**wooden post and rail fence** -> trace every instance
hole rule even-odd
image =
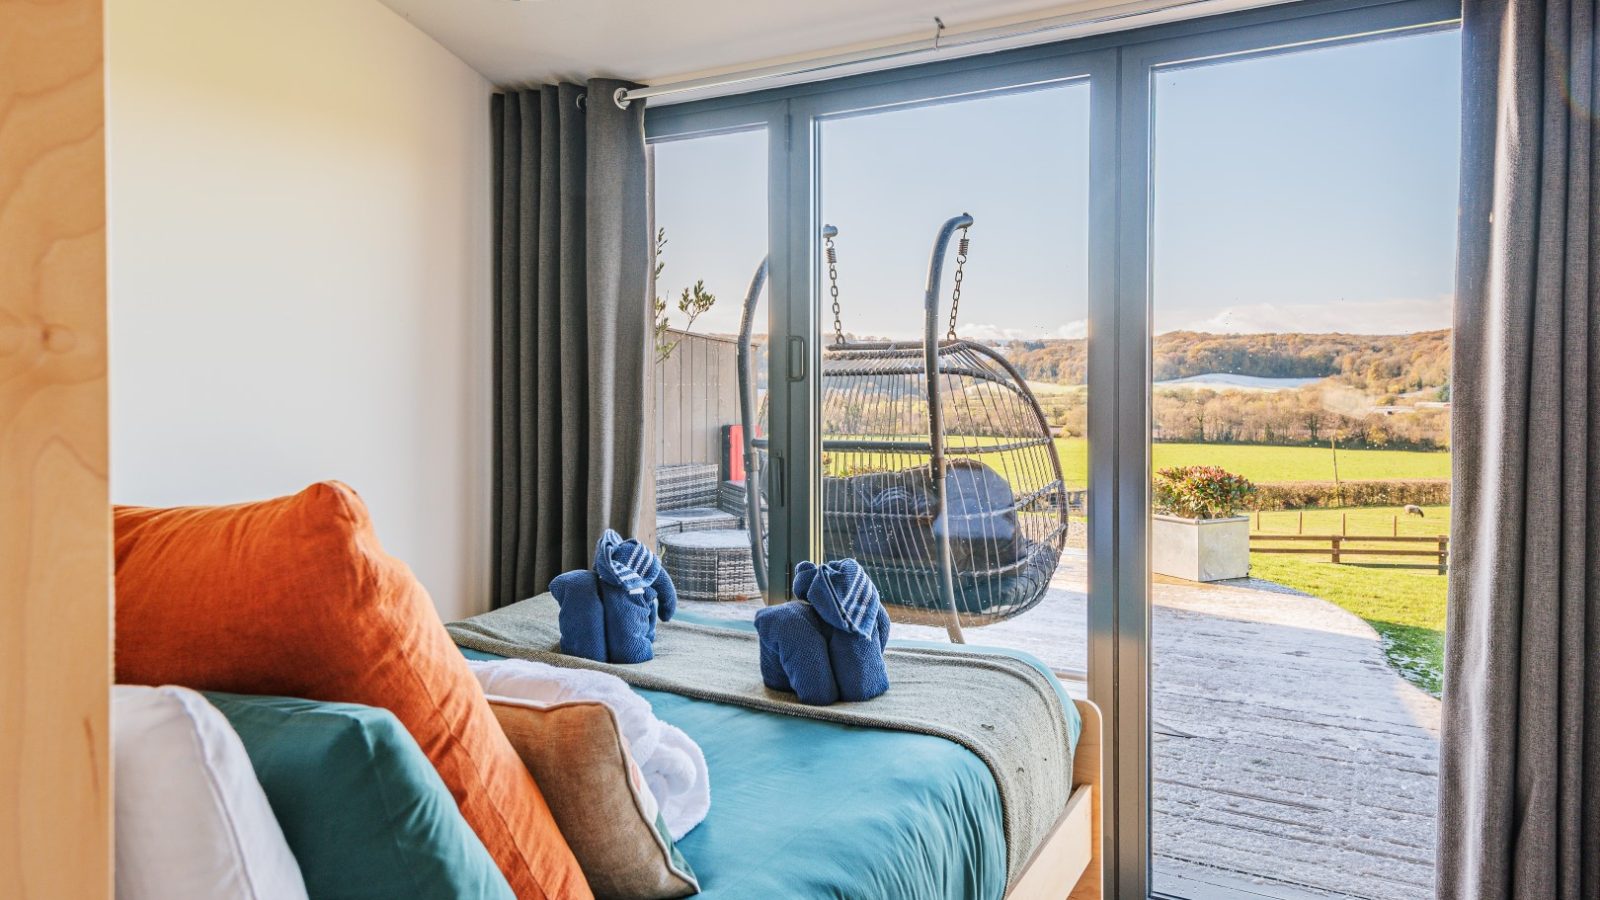
[[[1332,563],[1350,562],[1346,557],[1360,557],[1366,562],[1368,557],[1427,560],[1413,563],[1400,562],[1382,563],[1392,568],[1431,569],[1444,576],[1448,570],[1448,535],[1426,536],[1369,535],[1252,533],[1250,539],[1250,553],[1316,555],[1329,557]],[[1272,546],[1278,542],[1287,542],[1292,546]]]

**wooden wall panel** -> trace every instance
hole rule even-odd
[[[104,105],[101,0],[0,0],[0,896],[12,900],[90,900],[112,896],[112,845],[108,702],[111,677],[111,575],[107,464],[107,440]]]
[[[729,338],[699,335],[675,330],[668,336],[679,343],[668,359],[656,363],[653,378],[655,397],[655,449],[650,464],[717,463],[721,460],[720,427],[739,422],[736,342]]]

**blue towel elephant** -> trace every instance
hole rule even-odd
[[[857,560],[845,559],[819,565],[803,561],[796,570],[792,593],[800,599],[757,611],[754,623],[759,636],[760,666],[764,684],[770,689],[795,693],[803,704],[826,705],[840,700],[858,702],[883,694],[889,686],[883,654],[891,624],[876,587]]]
[[[652,660],[656,617],[668,622],[675,612],[677,596],[670,577],[652,551],[635,539],[624,541],[616,531],[607,529],[597,541],[593,569],[568,571],[552,580],[550,588],[560,606],[558,617],[561,652],[603,662],[630,664]]]

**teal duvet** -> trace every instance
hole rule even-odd
[[[968,749],[942,738],[817,721],[648,690],[638,690],[661,719],[680,727],[703,748],[712,777],[709,817],[677,844],[699,877],[704,900],[747,898],[834,898],[904,900],[1003,898],[1007,877],[1002,814],[995,782],[984,763]],[[1075,743],[1081,723],[1064,689],[1058,685]],[[462,650],[471,659],[494,659],[491,654]],[[1028,659],[1044,671],[1043,664],[1017,652],[995,651]]]
[[[987,767],[971,751],[941,738],[827,723],[642,690],[658,717],[683,729],[704,749],[711,775],[710,815],[678,844],[698,874],[705,900],[744,898],[1000,898],[1006,883],[1006,852],[998,793]]]

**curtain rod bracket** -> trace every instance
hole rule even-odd
[[[937,52],[940,48],[940,44],[942,35],[946,27],[941,17],[935,16],[933,19],[935,26],[935,30],[933,38],[932,49]]]

